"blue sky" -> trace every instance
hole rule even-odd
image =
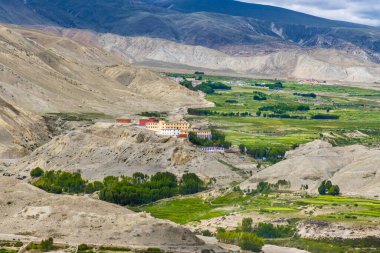
[[[331,19],[340,20],[376,26],[380,26],[380,0],[241,0],[239,1],[246,2],[265,4],[282,7],[314,15]]]

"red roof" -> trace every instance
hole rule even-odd
[[[144,126],[148,123],[152,123],[157,122],[159,121],[153,118],[149,118],[151,119],[141,119],[139,120],[139,124],[140,126]]]
[[[130,119],[116,119],[116,122],[119,123],[131,123],[132,120]]]

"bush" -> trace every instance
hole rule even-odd
[[[237,104],[239,102],[236,100],[228,99],[230,100],[225,100],[225,103],[233,104]]]
[[[238,245],[240,247],[244,250],[249,250],[255,252],[260,252],[264,244],[264,241],[256,235],[252,233],[247,232],[227,231],[219,229],[218,228],[217,238],[219,241],[225,243]]]
[[[259,101],[263,101],[268,99],[268,98],[266,94],[262,92],[254,91],[253,94],[254,94],[253,99]]]
[[[91,249],[88,245],[84,244],[80,244],[79,246],[78,244],[78,252],[84,252]]]
[[[212,237],[212,233],[208,230],[203,230],[202,233],[203,236]]]
[[[33,169],[30,173],[30,174],[33,178],[37,178],[40,177],[44,174],[44,170],[39,167],[37,167]]]
[[[242,223],[242,231],[245,232],[251,232],[252,230],[252,225],[253,221],[252,218],[243,218]]]
[[[23,242],[19,241],[18,240],[15,244],[15,247],[22,247],[23,246]]]
[[[281,225],[275,226],[273,224],[269,223],[259,223],[255,229],[254,228],[254,233],[259,236],[265,238],[285,238],[294,236],[295,230],[293,227],[289,226],[285,226]]]
[[[238,246],[242,248],[241,249],[245,250],[249,250],[253,252],[260,252],[262,248],[264,245],[264,241],[260,238],[255,235],[256,234],[248,233],[243,233],[239,239],[239,241]]]
[[[338,115],[324,114],[315,114],[317,115],[313,115],[311,118],[311,119],[322,120],[330,120],[328,119],[334,120],[339,119],[339,116]]]

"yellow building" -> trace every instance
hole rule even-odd
[[[186,131],[189,129],[190,125],[188,122],[184,121],[177,122],[173,123],[169,123],[165,121],[161,120],[158,122],[149,122],[146,124],[146,128],[153,131],[158,131],[172,129],[176,129],[184,131]]]

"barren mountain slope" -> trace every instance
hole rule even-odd
[[[319,185],[324,179],[329,179],[340,187],[341,192],[345,195],[361,196],[380,199],[380,150],[367,148],[363,146],[358,145],[343,147],[334,147],[330,144],[319,140],[306,144],[295,150],[287,153],[287,159],[260,172],[253,176],[240,186],[245,189],[249,188],[254,189],[257,183],[261,181],[276,182],[283,179],[287,180],[291,182],[291,189],[296,191],[300,190],[301,185],[309,185],[309,192],[316,193]]]
[[[57,195],[50,194],[23,182],[5,177],[0,177],[0,234],[21,234],[44,239],[52,235],[57,242],[76,244],[85,243],[100,245],[116,245],[146,247],[154,246],[166,248],[171,246],[184,247],[200,246],[204,243],[196,238],[190,231],[172,223],[152,218],[149,214],[135,213],[123,207],[85,197]],[[188,252],[195,252],[194,248]]]
[[[205,102],[197,93],[192,92],[169,80],[149,71],[135,68],[124,64],[122,60],[102,50],[79,43],[66,38],[26,29],[12,28],[0,26],[0,80],[2,88],[0,94],[6,99],[23,108],[40,113],[51,112],[60,112],[95,111],[113,115],[122,113],[149,110],[171,110],[184,106],[196,106]]]
[[[163,67],[175,69],[193,68],[240,74],[277,78],[313,79],[331,81],[354,82],[376,82],[380,80],[380,65],[373,63],[367,53],[357,48],[347,51],[331,49],[310,49],[292,48],[284,49],[274,52],[256,51],[256,56],[231,56],[219,51],[199,46],[184,45],[161,39],[142,37],[126,37],[110,34],[98,34],[87,31],[53,28],[45,28],[51,32],[98,46],[123,57],[127,62],[149,67]],[[242,46],[241,51],[246,50]]]
[[[26,111],[6,101],[0,95],[0,159],[6,158],[11,159],[26,155],[30,151],[44,143],[48,140],[48,132],[42,118],[37,115]]]
[[[212,154],[203,152],[192,146],[186,141],[175,138],[157,136],[153,132],[137,127],[133,127],[104,123],[98,123],[92,126],[80,129],[55,138],[51,141],[20,161],[16,167],[7,170],[13,173],[28,176],[30,170],[38,166],[48,169],[75,171],[80,170],[85,178],[92,180],[98,180],[110,175],[131,175],[135,172],[140,172],[150,174],[165,170],[181,176],[185,171],[194,172],[205,180],[215,177],[220,185],[225,185],[234,181],[238,181],[243,178],[230,167],[220,162],[221,160],[238,167],[243,167],[247,170],[255,170],[254,164],[242,161],[235,155],[229,154]]]

